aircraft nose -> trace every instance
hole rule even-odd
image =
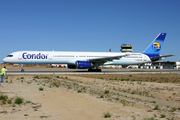
[[[8,62],[8,58],[7,57],[3,59],[4,64],[5,63]]]

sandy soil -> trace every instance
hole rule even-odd
[[[34,76],[30,75],[26,76],[20,75],[22,76],[6,76],[5,83],[0,83],[0,95],[3,96],[7,95],[8,97],[7,101],[0,100],[0,120],[25,120],[23,119],[31,120],[45,119],[54,120],[99,120],[103,119],[114,120],[156,120],[154,119],[163,120],[180,120],[180,92],[179,75],[164,75],[160,74],[151,76],[147,75],[107,75],[82,75],[76,76],[72,75],[46,76]],[[19,105],[14,103],[17,97],[23,98],[24,102]],[[111,118],[105,118],[105,117],[109,111]],[[12,103],[8,103],[8,100],[12,100]],[[43,89],[42,91],[39,89]]]

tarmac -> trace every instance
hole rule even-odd
[[[102,72],[88,72],[88,70],[86,69],[76,69],[60,68],[42,68],[24,67],[25,72],[21,72],[21,68],[17,67],[10,67],[8,68],[7,69],[7,75],[51,75],[58,74],[56,75],[67,74],[158,74],[156,73],[168,74],[172,73],[173,74],[180,74],[180,69],[102,69]]]

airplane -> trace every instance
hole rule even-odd
[[[10,54],[6,57],[3,60],[4,63],[9,63],[20,64],[22,65],[21,70],[21,72],[24,72],[23,65],[24,64],[67,64],[67,68],[72,69],[88,69],[89,72],[101,72],[101,69],[97,68],[101,65],[135,65],[145,63],[149,63],[149,62],[161,60],[174,55],[163,55],[165,56],[160,55],[160,52],[165,39],[166,33],[160,33],[153,41],[145,50],[144,52],[140,53],[129,53],[109,52],[75,52],[55,51],[20,51],[14,52]]]

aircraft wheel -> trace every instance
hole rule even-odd
[[[24,69],[21,69],[21,72],[24,72]]]
[[[93,69],[88,69],[88,72],[93,72]]]

